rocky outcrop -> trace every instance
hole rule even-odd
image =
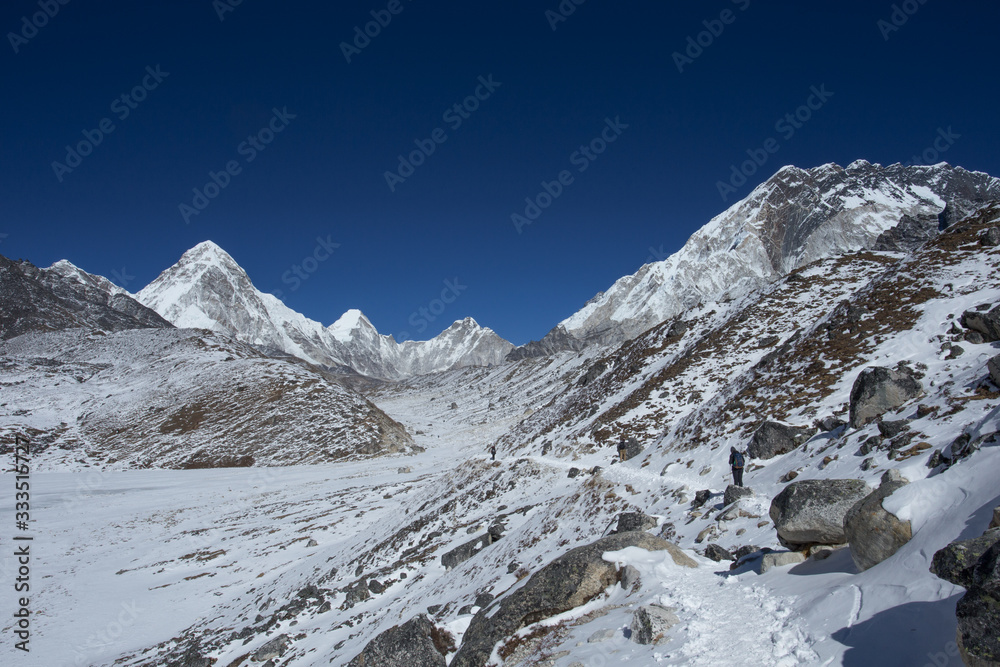
[[[593,543],[571,550],[532,575],[526,584],[477,613],[465,634],[462,645],[451,663],[451,667],[481,667],[487,663],[495,644],[512,636],[523,627],[583,605],[603,592],[607,587],[617,583],[620,576],[617,566],[604,560],[603,553],[610,551],[616,551],[629,547],[637,547],[651,551],[667,551],[677,565],[694,568],[698,565],[675,545],[643,532],[634,531],[608,536]]]
[[[853,506],[873,490],[864,481],[849,479],[832,479],[828,480],[809,480],[793,482],[772,500],[769,515],[775,525],[780,542],[793,551],[813,544],[843,544],[846,540],[844,529],[844,517]]]
[[[962,325],[967,328],[982,335],[985,342],[994,342],[1000,340],[1000,304],[985,312],[972,310],[964,312],[961,318]]]
[[[749,457],[766,460],[792,451],[808,440],[817,431],[811,427],[797,427],[771,421],[766,421],[755,431],[747,448],[747,453]]]
[[[735,559],[734,555],[728,550],[715,543],[711,543],[706,547],[704,556],[716,562],[720,562],[724,560],[734,561]]]
[[[998,508],[994,508],[992,520],[989,527],[991,529],[996,528],[1000,528],[1000,506],[996,507]]]
[[[431,621],[425,615],[420,615],[400,626],[395,626],[381,633],[370,642],[361,653],[348,663],[348,667],[444,667],[447,663],[444,656],[436,644],[435,640],[439,632]]]
[[[631,639],[638,644],[647,645],[655,645],[667,642],[665,635],[666,631],[680,622],[673,610],[656,604],[642,606],[634,613],[630,626],[632,633]]]
[[[882,476],[879,488],[857,503],[847,514],[844,519],[844,532],[850,545],[852,558],[859,570],[863,571],[875,566],[893,555],[913,537],[910,522],[901,520],[883,508],[883,500],[910,482],[902,478],[897,470],[889,470]]]
[[[752,488],[736,486],[731,484],[726,489],[724,493],[724,506],[728,506],[745,497],[753,497],[754,493]]]
[[[641,512],[628,512],[619,514],[615,533],[622,533],[632,531],[645,531],[656,527],[658,520]]]
[[[886,413],[901,406],[922,393],[922,385],[906,367],[901,366],[894,370],[882,367],[872,367],[864,369],[854,383],[850,396],[850,425],[854,428],[861,428]]]
[[[489,527],[487,533],[461,545],[450,551],[442,555],[441,561],[445,568],[450,570],[473,557],[484,548],[491,545],[503,537],[504,530],[503,525],[499,523],[495,523]]]
[[[979,242],[984,247],[994,247],[1000,245],[1000,228],[994,227],[986,230],[980,237]]]
[[[286,634],[282,634],[269,641],[260,647],[250,659],[255,662],[264,662],[279,658],[286,652],[292,642]]]
[[[938,576],[968,590],[956,605],[957,629],[957,641],[964,664],[976,667],[997,667],[1000,663],[1000,633],[996,632],[1000,625],[1000,529],[990,528],[982,537],[953,543],[936,553],[932,562],[931,571]]]

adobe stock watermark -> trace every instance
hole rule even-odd
[[[96,147],[100,145],[108,135],[115,131],[116,125],[109,116],[100,120],[93,130],[82,129],[83,139],[74,144],[65,146],[66,154],[63,162],[53,161],[51,166],[58,181],[62,182],[66,175],[72,172],[82,164],[84,158],[92,154]],[[112,100],[109,106],[111,112],[121,121],[126,120],[139,105],[147,99],[149,93],[157,89],[170,73],[162,71],[158,63],[155,68],[147,66],[145,75],[140,82],[129,91]]]
[[[331,235],[327,235],[324,239],[321,235],[316,237],[316,245],[312,251],[298,262],[291,265],[281,276],[281,282],[289,287],[289,292],[293,292],[299,289],[304,282],[317,272],[321,264],[327,261],[341,244],[332,242]],[[271,290],[271,294],[280,300],[284,300],[285,293],[282,289]]]
[[[109,653],[112,648],[136,622],[140,615],[146,609],[138,607],[137,602],[133,600],[128,603],[121,602],[117,611],[112,620],[108,621],[103,629],[88,636],[82,645],[77,645],[73,647],[74,656],[73,665],[81,666],[92,664],[92,658]]]
[[[403,183],[415,173],[437,149],[439,145],[445,143],[449,137],[444,128],[438,127],[430,132],[427,139],[414,139],[415,150],[406,155],[398,154],[398,164],[394,171],[384,171],[384,177],[391,192],[395,192],[397,186]],[[442,115],[442,121],[455,132],[480,108],[481,104],[491,98],[498,88],[502,87],[502,82],[494,81],[492,73],[486,77],[478,76],[478,84],[471,94],[461,101],[446,109]]]
[[[216,12],[220,22],[224,22],[227,14],[235,11],[237,7],[242,4],[243,0],[213,0],[212,5]]]
[[[920,153],[911,157],[903,166],[926,165],[936,164],[941,156],[951,148],[961,136],[961,135],[954,132],[951,126],[946,129],[938,128],[936,136],[931,145]]]
[[[732,25],[739,15],[731,9],[727,8],[722,10],[717,18],[703,20],[702,24],[706,29],[692,36],[688,35],[686,42],[686,47],[683,52],[676,51],[671,55],[678,69],[679,73],[683,73],[685,67],[692,64],[721,37],[727,26]],[[750,6],[752,0],[731,0],[732,4],[736,5],[740,11],[746,11]]]
[[[341,41],[340,48],[348,64],[352,63],[352,58],[361,54],[363,50],[369,46],[372,40],[379,36],[383,30],[389,26],[393,19],[404,11],[405,7],[401,0],[389,0],[385,8],[369,12],[373,19],[362,26],[355,26],[353,39],[350,43]]]
[[[443,280],[443,287],[438,298],[433,299],[426,305],[414,311],[408,318],[408,323],[415,329],[417,334],[423,333],[428,327],[432,323],[446,311],[448,306],[456,301],[462,293],[467,290],[469,286],[459,283],[459,277]],[[396,340],[400,343],[413,338],[408,330],[400,333]]]
[[[190,203],[182,202],[178,207],[181,216],[186,224],[190,224],[192,217],[200,215],[221,192],[231,184],[233,178],[241,174],[244,166],[238,159],[231,159],[217,172],[211,170],[207,173],[209,180],[200,188],[192,188],[193,196]],[[293,119],[297,118],[297,114],[290,113],[286,106],[280,110],[274,107],[269,122],[256,132],[250,135],[235,148],[237,155],[243,158],[244,164],[250,164],[273,142],[277,135],[284,131]]]
[[[883,37],[884,41],[888,42],[890,38],[894,33],[899,31],[909,20],[913,16],[918,12],[922,5],[926,4],[929,0],[906,0],[899,4],[893,4],[891,7],[891,12],[888,19],[879,19],[876,24]]]
[[[38,5],[41,10],[29,16],[22,16],[20,30],[16,32],[8,32],[7,36],[15,54],[19,53],[20,48],[38,35],[39,30],[45,27],[59,12],[62,6],[69,4],[70,0],[39,0]]]
[[[127,268],[123,266],[120,272],[117,270],[111,270],[111,281],[119,287],[126,289],[130,282],[135,279],[135,276],[127,274]]]
[[[716,186],[723,202],[727,202],[729,197],[746,184],[748,179],[754,175],[767,164],[771,157],[781,149],[782,145],[776,138],[770,137],[763,142],[761,147],[748,149],[745,154],[750,158],[737,165],[731,165],[729,179],[725,181],[717,181]],[[774,123],[774,129],[787,142],[811,120],[815,112],[821,109],[835,94],[827,90],[824,83],[817,87],[812,85],[810,89],[811,93],[804,104],[781,117]]]
[[[585,3],[587,0],[562,0],[555,10],[546,10],[545,17],[554,33],[556,31],[560,23],[567,21],[570,16],[574,14],[577,8]]]
[[[525,197],[525,208],[521,213],[515,212],[510,217],[513,225],[518,234],[523,234],[523,227],[533,224],[565,191],[571,185],[575,182],[575,177],[569,169],[559,172],[553,181],[541,181],[541,190],[533,197]],[[577,173],[583,173],[607,150],[608,146],[616,141],[630,125],[620,122],[620,116],[616,116],[614,120],[606,118],[602,129],[598,136],[572,153],[569,158],[570,164],[576,167]]]

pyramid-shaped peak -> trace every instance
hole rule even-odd
[[[183,254],[180,261],[188,261],[195,260],[202,261],[208,259],[214,258],[235,263],[235,260],[222,248],[211,240],[207,240],[198,244]]]
[[[339,340],[344,341],[349,341],[354,331],[365,328],[374,330],[374,327],[364,314],[358,309],[349,309],[335,322],[327,328],[333,336]]]

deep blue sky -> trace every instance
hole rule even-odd
[[[14,52],[8,33],[22,31],[22,18],[40,11],[37,0],[8,0],[0,13],[3,104],[0,113],[0,253],[46,266],[62,257],[137,291],[197,242],[210,238],[231,253],[262,291],[282,290],[286,304],[328,325],[348,308],[361,308],[381,332],[424,339],[468,315],[517,344],[538,338],[619,277],[633,272],[655,254],[674,252],[693,232],[786,163],[809,167],[828,162],[905,162],[932,146],[940,128],[961,135],[938,160],[1000,175],[995,68],[998,3],[926,1],[887,41],[877,22],[893,15],[892,2],[766,3],[756,0],[666,3],[587,0],[553,32],[546,15],[559,1],[466,3],[401,0],[402,11],[348,64],[340,47],[388,1],[336,2],[245,0],[221,20],[211,0],[151,3],[71,1]],[[724,204],[715,184],[771,136],[781,149]],[[518,234],[510,218],[563,170],[572,170],[575,180],[541,216]],[[383,174],[439,127],[449,138],[393,193]],[[187,225],[178,207],[232,159],[243,170]],[[116,126],[61,183],[51,166],[106,117]],[[606,118],[618,118],[629,127],[581,174],[569,160],[576,149],[600,135]],[[682,73],[672,56],[728,8],[734,21]],[[823,86],[834,95],[787,141],[774,123],[807,101],[811,86]],[[501,86],[454,131],[441,114],[476,91],[478,77],[491,75]],[[250,164],[237,147],[270,122],[273,108],[297,115]],[[124,120],[111,102],[134,87],[157,65],[169,74]],[[317,236],[341,245],[296,288],[281,278],[317,248]],[[432,306],[449,279],[466,288],[424,329],[412,315]]]

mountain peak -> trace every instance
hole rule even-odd
[[[374,327],[364,314],[358,309],[349,309],[335,322],[328,327],[328,331],[338,340],[342,342],[350,342],[353,338],[353,333],[359,329],[369,329],[374,330]]]

